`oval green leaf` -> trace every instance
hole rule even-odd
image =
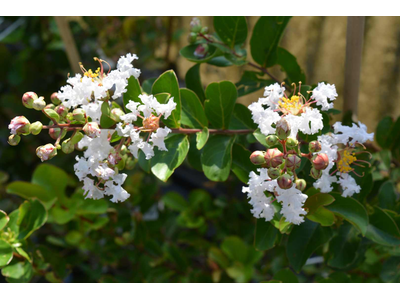
[[[206,117],[203,106],[196,94],[192,91],[185,88],[180,89],[182,106],[182,110],[181,123],[191,128],[200,128],[207,127],[208,123],[207,117]]]
[[[246,18],[242,16],[214,16],[214,28],[221,40],[231,48],[233,48],[235,45],[242,44],[246,41],[248,31],[247,26]]]

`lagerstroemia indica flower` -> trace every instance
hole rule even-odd
[[[332,101],[338,96],[334,85],[319,83],[317,87],[310,92],[310,97],[306,97],[299,92],[296,95],[296,85],[292,83],[294,90],[292,97],[287,96],[285,87],[276,83],[265,88],[264,97],[249,106],[254,121],[266,138],[266,142],[269,147],[266,152],[258,151],[254,152],[250,158],[252,162],[262,167],[257,170],[259,174],[251,171],[248,186],[242,189],[247,195],[253,208],[251,211],[256,218],[263,218],[267,221],[271,220],[276,212],[272,202],[276,201],[281,204],[280,212],[287,221],[297,225],[303,222],[307,211],[303,208],[308,196],[302,193],[306,186],[306,181],[297,177],[296,170],[301,164],[300,157],[307,158],[312,165],[310,176],[315,178],[314,187],[325,193],[332,191],[332,183],[338,183],[342,190],[342,197],[348,197],[360,192],[360,188],[350,173],[360,176],[355,171],[351,164],[362,166],[358,163],[370,163],[357,159],[356,147],[369,140],[373,140],[373,133],[368,133],[365,125],[359,122],[351,127],[345,126],[338,122],[333,125],[334,132],[320,136],[309,144],[309,153],[301,153],[298,138],[298,132],[308,135],[320,133],[323,128],[323,117],[320,111],[325,111],[333,107]],[[300,82],[299,91],[302,87]],[[275,153],[279,154],[276,158]]]

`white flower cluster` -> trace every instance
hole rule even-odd
[[[259,175],[254,172],[250,172],[250,179],[247,187],[243,187],[243,192],[248,194],[247,195],[250,199],[249,203],[254,207],[251,211],[256,218],[265,218],[266,221],[271,221],[275,213],[275,210],[272,204],[274,197],[267,197],[264,192],[269,192],[276,195],[276,200],[283,205],[280,212],[288,222],[298,225],[304,221],[304,216],[307,212],[302,208],[308,196],[299,191],[294,185],[289,189],[282,189],[279,187],[276,179],[272,180],[269,176],[266,169],[258,169]]]
[[[343,190],[342,197],[350,197],[355,193],[359,193],[361,189],[353,177],[348,174],[351,170],[350,164],[356,160],[352,153],[354,146],[358,143],[364,143],[367,141],[373,141],[374,133],[368,133],[365,125],[358,121],[358,127],[355,123],[351,127],[343,125],[341,122],[336,122],[333,126],[335,133],[318,137],[318,140],[321,144],[321,151],[318,153],[323,153],[327,154],[329,161],[328,167],[322,171],[322,176],[314,183],[314,187],[320,189],[321,192],[328,193],[333,190],[332,183],[339,183]],[[332,170],[337,160],[338,172],[332,174]],[[341,153],[341,157],[338,157],[338,153]],[[339,150],[344,147],[342,151]]]

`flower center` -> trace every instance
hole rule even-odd
[[[354,154],[354,153],[351,152],[351,150],[347,150],[345,149],[340,156],[340,160],[337,163],[338,170],[342,173],[347,173],[353,170],[350,166],[351,164],[357,160],[357,159]]]
[[[159,123],[160,117],[158,116],[159,117],[152,115],[147,118],[144,118],[143,121],[143,127],[146,129],[142,131],[156,131],[159,127]]]
[[[284,114],[288,114],[297,115],[302,112],[303,104],[300,97],[295,95],[290,98],[291,99],[284,97],[281,98],[278,104],[280,109]]]

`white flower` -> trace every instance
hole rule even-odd
[[[96,200],[96,199],[100,199],[104,198],[104,193],[94,185],[94,180],[87,177],[86,176],[83,180],[84,185],[83,186],[84,194],[86,194],[85,198],[88,198]]]
[[[107,180],[113,177],[115,173],[114,169],[108,168],[106,164],[100,164],[94,169],[95,175],[95,176],[104,180]]]
[[[304,221],[304,217],[307,213],[303,207],[306,200],[308,196],[304,194],[293,185],[290,189],[282,189],[278,186],[276,186],[276,192],[278,193],[277,197],[277,201],[282,204],[281,214],[285,217],[286,221],[294,224],[298,225]]]
[[[165,119],[166,119],[170,116],[172,111],[176,108],[176,104],[173,99],[174,99],[173,97],[169,99],[168,103],[164,104],[159,104],[157,101],[158,105],[154,108],[157,114],[157,115],[162,114],[163,114]]]
[[[168,151],[168,149],[166,148],[164,140],[165,138],[171,131],[169,128],[165,127],[166,128],[158,128],[157,131],[152,133],[149,141],[152,142],[153,146],[157,146],[159,150],[166,151]]]
[[[264,97],[265,96],[267,97],[265,98],[260,98],[259,101],[261,104],[270,106],[271,109],[274,110],[278,108],[278,105],[280,98],[284,97],[284,95],[285,87],[281,87],[278,83],[276,83],[265,87]]]
[[[358,126],[353,123],[351,127],[343,125],[341,122],[336,122],[333,126],[337,143],[347,144],[349,142],[353,147],[357,143],[363,143],[369,140],[373,141],[374,137],[374,133],[367,133],[367,126],[362,123],[358,121]]]
[[[123,129],[123,123],[118,123],[116,126],[116,130],[118,135],[122,137],[126,137],[130,136],[131,131],[134,130],[134,126],[131,124],[127,124]]]
[[[123,121],[126,123],[132,123],[132,121],[136,121],[139,114],[139,111],[137,110],[137,106],[141,104],[139,102],[135,102],[131,100],[130,99],[128,103],[125,107],[131,111],[131,112],[124,115],[120,117],[122,121]]]
[[[341,186],[343,190],[342,196],[345,197],[351,197],[354,193],[358,193],[361,191],[361,187],[358,185],[357,184],[354,178],[352,177],[347,173],[341,173],[338,181]]]
[[[329,103],[328,100],[335,100],[338,95],[334,84],[326,84],[322,82],[317,84],[319,85],[312,91],[312,96],[313,97],[311,98],[318,102],[315,103],[323,108],[320,109],[324,111],[333,108],[333,103]]]
[[[280,120],[280,117],[278,113],[269,108],[265,109],[263,108],[261,103],[259,102],[255,102],[248,106],[252,113],[252,117],[254,122],[259,125],[260,130],[264,135],[268,135],[274,133],[275,133],[275,128],[272,127],[272,123],[273,124]]]
[[[309,135],[317,133],[320,129],[321,131],[323,127],[323,117],[319,110],[310,108],[311,107],[308,107],[304,110],[306,111],[301,114],[301,119],[299,123],[299,129],[304,133]]]

